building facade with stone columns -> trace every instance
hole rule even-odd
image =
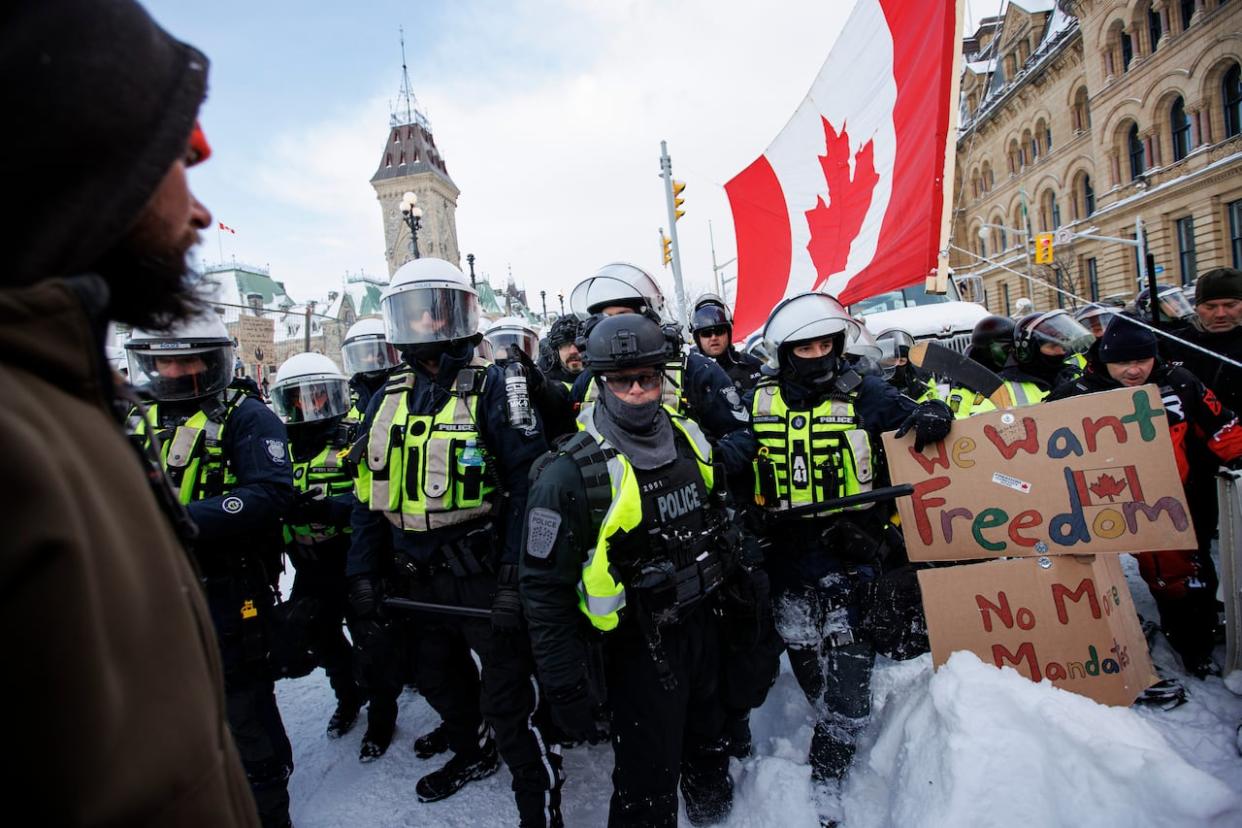
[[[1133,239],[1141,217],[1160,284],[1187,285],[1212,266],[1242,266],[1242,2],[1234,0],[1010,0],[1004,16],[985,19],[964,44],[960,131],[957,144],[951,263],[956,273],[983,287],[980,298],[996,313],[1011,314],[1019,296],[1031,297],[1038,311],[1075,305],[1055,287],[1089,300],[1113,296],[1129,299],[1140,289],[1135,247],[1074,237],[1055,245],[1052,265],[1028,264],[1027,236],[1059,230]]]

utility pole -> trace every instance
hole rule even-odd
[[[1029,296],[1033,307],[1035,302],[1033,270],[1030,247],[1033,236],[1027,201],[1027,195],[1025,189],[1019,189],[1023,218],[1023,245],[1026,267]]]
[[[672,265],[677,296],[682,318],[682,323],[689,327],[689,316],[683,281],[680,259],[678,237],[676,223],[679,217],[675,202],[674,185],[671,169],[671,159],[667,151],[667,141],[661,141],[661,154],[660,158],[661,176],[664,180],[669,227],[669,237],[671,241]]]
[[[723,300],[727,301],[724,293],[723,282],[720,276],[720,271],[725,267],[737,260],[736,256],[728,261],[717,265],[714,247],[714,237],[711,220],[709,218],[709,240],[711,251],[713,275],[717,294]]]

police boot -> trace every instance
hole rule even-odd
[[[812,780],[819,782],[842,779],[853,760],[855,747],[852,736],[844,733],[839,726],[835,726],[823,721],[816,723],[811,744],[809,759],[812,766]]]
[[[327,736],[331,739],[337,739],[350,731],[354,726],[364,701],[352,679],[347,682],[340,682],[340,687],[336,686],[338,682],[332,682],[336,691],[337,706],[327,725]]]
[[[395,702],[379,702],[373,699],[368,706],[368,725],[361,744],[359,758],[362,763],[372,762],[382,756],[388,750],[394,731],[397,712]]]
[[[749,721],[750,710],[737,714],[731,714],[725,725],[728,741],[728,755],[743,761],[749,757],[752,751],[752,736]]]
[[[524,766],[513,771],[513,787],[521,828],[563,828],[564,823],[561,811],[561,790],[565,778],[562,768],[562,757],[558,754],[549,752],[543,758],[547,761]]]
[[[725,735],[713,740],[687,746],[687,755],[682,763],[680,784],[688,820],[694,825],[705,825],[721,822],[730,814],[733,801],[733,787],[732,780],[728,773],[729,741]]]
[[[417,738],[414,743],[415,756],[420,759],[426,759],[445,752],[449,749],[448,735],[444,725],[442,721],[438,726],[431,731]]]
[[[416,785],[416,794],[420,802],[435,802],[446,798],[454,794],[470,781],[486,778],[498,771],[500,763],[494,739],[489,738],[478,751],[454,754],[443,767],[421,778]]]

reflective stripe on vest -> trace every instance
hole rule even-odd
[[[612,499],[601,524],[596,540],[583,564],[579,587],[579,607],[594,627],[602,631],[610,631],[619,624],[619,612],[626,606],[625,587],[614,577],[618,574],[609,564],[608,552],[610,539],[619,532],[631,532],[642,523],[642,500],[634,471],[629,461],[612,447],[594,424],[594,406],[588,405],[583,408],[578,417],[579,428],[591,435],[609,458],[607,463]],[[685,436],[691,447],[707,490],[712,492],[714,477],[710,444],[695,423],[665,406],[674,426]]]
[[[342,447],[329,444],[311,460],[293,464],[293,479],[295,488],[299,493],[317,489],[327,498],[341,495],[353,490],[354,482],[341,462],[348,453],[348,446]],[[348,526],[342,528],[329,524],[285,524],[286,540],[308,546],[325,541],[351,530]]]
[[[852,400],[824,400],[811,411],[788,409],[777,383],[759,385],[752,402],[752,428],[760,445],[759,456],[755,462],[755,492],[757,500],[763,498],[761,487],[762,464],[769,464],[776,483],[776,501],[762,503],[765,507],[780,510],[824,501],[871,490],[874,476],[872,450],[869,434],[859,427]],[[851,509],[869,509],[872,504],[865,504]],[[827,488],[831,478],[835,478],[835,487]]]
[[[195,501],[224,494],[238,482],[223,458],[221,442],[225,425],[235,405],[226,406],[224,419],[219,422],[210,419],[202,409],[197,410],[175,429],[172,438],[161,443],[161,463],[175,495],[181,504],[186,505]],[[149,430],[159,430],[152,424],[159,423],[158,403],[148,407],[146,420],[133,411],[126,424],[132,436],[141,438],[149,446]]]
[[[1014,401],[1015,407],[1023,407],[1041,402],[1048,396],[1049,392],[1044,390],[1034,383],[1030,382],[1007,381],[1006,384]]]
[[[409,369],[393,375],[381,392],[383,396],[368,435],[365,455],[358,467],[355,489],[358,499],[374,511],[383,512],[393,525],[405,531],[431,531],[473,520],[491,513],[494,505],[489,497],[495,489],[487,469],[487,453],[478,431],[476,417],[482,386],[463,374],[485,371],[486,363],[476,359],[459,374],[447,401],[434,415],[414,414],[408,410],[408,398],[415,385],[415,374]],[[463,387],[474,389],[462,395],[456,389]]]
[[[996,410],[995,404],[987,397],[971,389],[963,387],[953,387],[950,391],[947,402],[956,419],[963,419],[970,416]]]

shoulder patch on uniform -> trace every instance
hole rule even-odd
[[[221,508],[227,513],[232,514],[236,514],[243,510],[244,504],[241,498],[235,496],[225,497],[221,504]]]
[[[263,441],[266,450],[270,458],[277,463],[285,463],[287,451],[285,442],[278,439],[267,438]]]
[[[541,559],[547,559],[555,546],[559,528],[562,522],[562,515],[543,507],[535,507],[529,513],[527,519],[526,553],[533,558]]]

